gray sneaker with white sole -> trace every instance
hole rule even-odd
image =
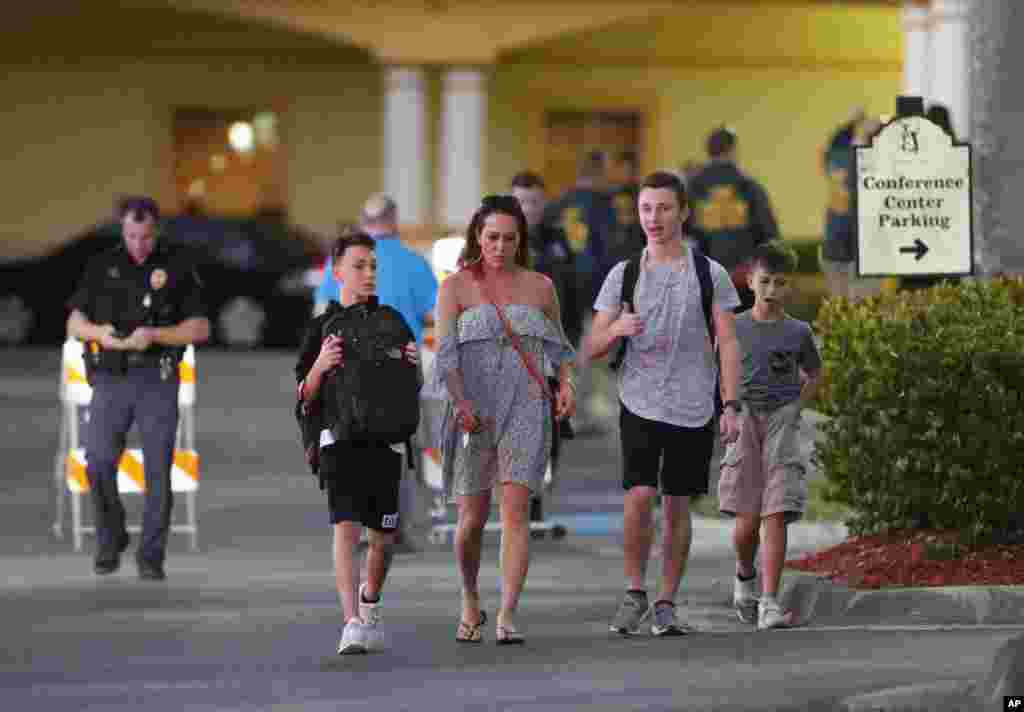
[[[622,635],[636,635],[642,623],[648,618],[650,611],[646,598],[627,593],[621,603],[609,628],[611,632],[618,633]]]

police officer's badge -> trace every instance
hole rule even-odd
[[[167,274],[165,270],[161,268],[157,268],[151,273],[150,278],[151,287],[155,290],[161,289],[167,283]]]

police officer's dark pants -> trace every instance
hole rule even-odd
[[[163,564],[170,523],[172,500],[170,477],[178,419],[178,385],[177,368],[168,380],[161,380],[159,366],[137,366],[120,372],[98,371],[92,377],[93,392],[87,435],[87,472],[93,496],[97,534],[98,553],[111,555],[118,551],[118,545],[126,529],[125,510],[119,496],[117,481],[117,467],[132,423],[136,422],[142,443],[146,489],[141,539],[137,556],[155,564]]]

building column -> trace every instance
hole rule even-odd
[[[450,229],[465,229],[482,198],[484,137],[486,122],[486,77],[482,71],[475,69],[459,69],[445,72],[442,81],[440,160],[441,166],[441,213],[438,222]]]
[[[954,133],[961,139],[967,139],[969,132],[970,86],[968,59],[968,0],[933,0],[929,17],[931,28],[931,47],[932,67],[929,100],[946,105],[950,112]]]
[[[1024,115],[1024,94],[1019,90],[1024,78],[1024,46],[1018,41],[1024,31],[1024,6],[1017,0],[972,0],[968,7],[968,26],[972,81],[969,124],[972,147],[975,253],[977,269],[983,275],[997,272],[1024,273],[1024,242],[1020,235],[1020,226],[1024,225],[1024,202],[1020,197],[1024,192],[1024,145],[1020,140],[1020,117]]]
[[[426,99],[424,71],[418,68],[390,67],[386,70],[384,151],[384,189],[396,202],[402,224],[424,225],[429,219],[429,181],[430,173],[427,152],[426,125]]]
[[[905,2],[903,12],[904,60],[903,94],[910,96],[930,97],[931,92],[932,62],[932,42],[929,19],[929,8],[914,2]]]

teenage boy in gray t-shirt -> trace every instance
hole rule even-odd
[[[639,185],[638,210],[646,240],[633,299],[635,313],[622,305],[622,288],[626,262],[621,262],[610,271],[594,305],[597,312],[583,355],[598,359],[629,339],[619,374],[620,430],[623,464],[626,593],[609,628],[623,635],[636,634],[645,620],[652,619],[650,629],[655,636],[685,635],[689,628],[677,617],[675,600],[689,553],[691,531],[690,498],[708,493],[710,461],[714,444],[714,404],[716,363],[705,316],[696,264],[698,257],[683,241],[682,225],[687,213],[687,193],[679,177],[661,172],[650,175]],[[737,396],[739,365],[733,310],[740,302],[729,275],[719,263],[707,260],[713,292],[711,308],[721,365],[721,391],[726,403],[719,427],[727,443],[738,435]],[[661,484],[664,541],[662,575],[654,605],[648,603],[644,577],[652,543],[652,508]]]
[[[788,316],[783,307],[791,289],[790,279],[796,263],[794,254],[779,243],[767,243],[754,251],[750,284],[756,298],[753,308],[737,317],[735,325],[742,361],[740,396],[743,402],[739,438],[729,445],[723,458],[719,486],[719,507],[724,514],[736,517],[734,540],[737,556],[734,606],[741,621],[757,624],[759,630],[795,625],[792,612],[781,609],[777,595],[786,546],[786,525],[801,518],[808,494],[805,467],[799,446],[801,410],[814,397],[819,381],[821,363],[809,324]],[[754,561],[761,521],[766,524],[760,601],[756,595]]]

